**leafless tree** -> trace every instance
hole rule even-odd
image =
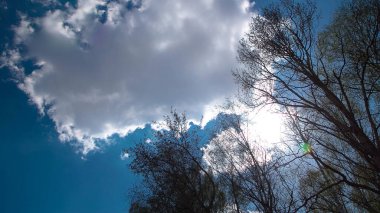
[[[180,115],[176,112],[172,112],[171,116],[167,116],[165,122],[165,126],[167,130],[158,131],[154,140],[149,143],[142,142],[128,151],[132,156],[133,159],[130,165],[133,172],[142,175],[143,181],[141,187],[145,194],[132,201],[130,212],[202,212],[207,213],[216,212],[224,208],[224,194],[219,188],[218,184],[213,175],[202,162],[202,153],[198,144],[199,140],[195,135],[188,131],[188,125],[185,115]]]
[[[295,141],[299,144],[306,144],[311,147],[306,157],[314,161],[315,171],[308,171],[310,176],[324,181],[313,192],[304,198],[304,207],[326,195],[340,198],[334,201],[336,205],[350,202],[371,212],[379,209],[380,197],[380,81],[379,56],[380,0],[350,0],[336,12],[334,20],[324,30],[317,32],[316,21],[318,20],[316,6],[310,1],[299,3],[289,0],[283,0],[280,5],[274,5],[264,10],[263,15],[252,18],[249,32],[241,42],[238,59],[245,65],[245,69],[237,70],[234,74],[243,91],[241,99],[247,106],[257,107],[263,104],[277,104],[289,118]],[[348,207],[340,211],[350,211]]]
[[[261,212],[294,212],[298,203],[299,205],[301,200],[297,198],[295,194],[298,184],[290,177],[291,171],[289,168],[281,169],[280,164],[286,161],[276,157],[271,150],[262,146],[259,141],[249,139],[244,123],[240,120],[227,121],[231,127],[210,142],[209,147],[210,151],[206,154],[212,168],[227,189],[225,194],[228,202],[235,212],[246,212],[249,210],[253,210]]]

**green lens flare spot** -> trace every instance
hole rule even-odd
[[[303,150],[304,153],[310,153],[312,151],[311,146],[309,143],[301,143],[301,145],[300,145],[302,150]]]

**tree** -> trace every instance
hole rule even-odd
[[[133,201],[130,212],[214,212],[224,208],[224,194],[219,188],[218,182],[211,171],[206,168],[202,161],[202,152],[198,144],[199,140],[195,135],[188,132],[187,121],[185,115],[180,115],[173,111],[170,118],[168,115],[165,119],[165,126],[168,130],[158,131],[154,140],[150,143],[141,143],[127,151],[132,154],[133,160],[130,166],[133,172],[142,175],[144,184],[143,193],[144,195]]]
[[[263,15],[252,18],[249,32],[241,42],[239,53],[239,61],[246,67],[233,73],[243,91],[242,102],[250,107],[257,107],[264,104],[275,104],[280,106],[284,113],[288,115],[290,127],[293,132],[296,143],[309,145],[311,149],[308,155],[318,169],[325,183],[304,198],[304,207],[314,198],[329,194],[329,189],[342,185],[340,192],[343,202],[349,202],[373,212],[380,204],[380,137],[379,133],[380,123],[380,73],[379,60],[380,0],[352,0],[340,8],[331,24],[320,33],[316,32],[317,9],[310,0],[300,4],[290,0],[283,0],[280,5],[274,5],[265,9]],[[323,176],[321,171],[328,171]]]
[[[242,128],[242,121],[236,117],[231,118],[226,116],[221,124],[224,128],[223,132],[213,138],[209,145],[214,147],[207,150],[205,156],[198,145],[197,134],[188,130],[185,116],[173,112],[171,117],[166,117],[165,125],[168,130],[158,131],[155,139],[149,143],[142,142],[128,151],[133,158],[131,166],[132,171],[143,176],[143,184],[137,186],[136,190],[132,192],[133,197],[130,212],[247,212],[251,210],[266,212],[294,212],[297,202],[294,198],[296,185],[283,176],[287,173],[278,169],[279,159],[270,157],[271,153],[254,141],[250,141]],[[205,157],[208,162],[203,162]]]
[[[253,210],[266,213],[275,212],[293,212],[296,208],[295,192],[297,188],[290,178],[285,176],[289,175],[289,169],[283,170],[279,170],[279,166],[280,159],[274,156],[272,151],[262,147],[258,141],[248,139],[248,133],[242,128],[245,126],[243,120],[229,120],[227,126],[232,126],[210,142],[210,146],[212,146],[207,154],[208,160],[213,170],[217,173],[220,180],[223,184],[228,205],[233,207],[233,212],[248,212]]]

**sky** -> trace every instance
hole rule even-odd
[[[0,169],[0,213],[29,212],[85,213],[126,212],[129,204],[128,191],[139,179],[128,170],[128,160],[123,157],[122,150],[151,137],[155,128],[150,122],[161,119],[173,107],[180,111],[185,111],[191,120],[200,120],[203,115],[203,125],[198,128],[206,144],[213,132],[218,130],[218,119],[222,119],[223,115],[216,116],[215,106],[222,103],[237,91],[231,73],[238,65],[236,61],[236,49],[239,40],[247,29],[250,17],[257,15],[268,2],[263,0],[252,2],[241,0],[158,0],[70,0],[0,0],[0,45],[1,49],[0,64],[0,136],[0,158],[3,165]],[[339,2],[326,0],[317,2],[322,12],[322,21],[328,21]],[[266,125],[273,125],[267,120],[274,119],[267,117]]]

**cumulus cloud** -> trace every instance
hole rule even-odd
[[[76,7],[67,4],[64,10],[50,10],[43,18],[33,19],[24,18],[16,29],[15,43],[21,43],[27,47],[28,53],[22,57],[35,59],[40,66],[30,74],[23,76],[19,87],[25,91],[41,111],[52,118],[62,141],[78,141],[84,154],[97,148],[96,141],[106,138],[113,134],[124,134],[135,127],[159,118],[169,112],[171,105],[180,111],[184,110],[191,116],[200,118],[206,107],[233,93],[234,84],[230,72],[236,65],[236,46],[248,24],[250,13],[248,9],[250,5],[246,0],[187,0],[135,1],[79,0]]]

